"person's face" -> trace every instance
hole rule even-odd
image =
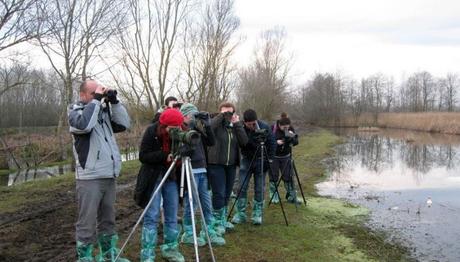
[[[284,130],[289,129],[290,125],[281,125],[279,126],[281,130]]]
[[[233,107],[222,107],[220,111],[222,113],[226,112],[230,112],[234,113],[234,111]]]
[[[80,92],[80,100],[85,103],[89,103],[92,99],[94,99],[96,88],[97,90],[98,84],[96,81],[88,81],[86,85],[86,89],[82,92]]]
[[[249,129],[253,131],[256,130],[256,126],[257,120],[252,121],[244,122],[244,125]]]
[[[178,103],[178,101],[176,100],[172,100],[170,101],[169,101],[167,106],[170,108],[173,108],[174,105]]]
[[[184,123],[188,124],[187,125],[191,123],[189,122],[191,122],[193,118],[192,115],[188,114],[190,115],[184,116]]]

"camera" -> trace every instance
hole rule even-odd
[[[253,132],[253,136],[252,136],[258,143],[263,142],[266,140],[269,134],[269,131],[266,129],[257,129]]]
[[[103,96],[106,96],[107,98],[116,97],[117,95],[117,91],[112,89],[108,89],[110,90],[106,90],[108,91],[104,93]]]
[[[177,143],[181,143],[189,145],[196,145],[200,140],[200,136],[198,132],[194,130],[184,131],[178,128],[173,128],[169,130],[169,135],[172,141]]]
[[[284,140],[286,144],[289,144],[293,142],[293,139],[297,137],[297,134],[289,132],[289,130],[290,129],[286,128],[284,130]]]
[[[174,104],[173,104],[172,108],[179,109],[180,109],[183,104],[184,103],[178,102]]]
[[[222,113],[224,117],[224,118],[231,119],[231,117],[232,117],[234,113],[229,111],[224,112]]]
[[[204,120],[208,120],[210,117],[208,112],[207,112],[201,111],[203,112],[199,112],[195,114],[194,115],[195,119]]]

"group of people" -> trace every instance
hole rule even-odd
[[[179,189],[182,174],[180,158],[174,153],[171,131],[176,129],[182,132],[195,131],[200,135],[187,154],[191,164],[191,173],[196,183],[198,199],[193,199],[193,206],[197,207],[199,199],[202,208],[204,220],[196,240],[199,247],[207,243],[206,227],[211,244],[219,246],[225,245],[225,233],[234,229],[234,225],[247,222],[248,189],[250,178],[254,179],[254,194],[251,221],[255,226],[263,223],[265,177],[269,167],[273,171],[269,181],[272,203],[278,203],[280,199],[275,190],[280,171],[286,190],[286,199],[294,204],[297,200],[291,172],[291,147],[298,144],[297,137],[288,117],[284,113],[272,127],[258,119],[256,111],[249,109],[244,112],[241,122],[233,104],[228,102],[222,103],[212,118],[207,114],[201,114],[196,106],[190,103],[179,103],[175,97],[167,97],[165,105],[145,131],[140,146],[139,159],[142,164],[138,175],[134,197],[136,203],[143,208],[147,208],[142,226],[140,261],[154,261],[158,235],[158,225],[163,213],[163,243],[160,247],[161,256],[168,261],[185,261],[179,250],[179,243],[194,245],[194,240],[190,201],[186,192],[183,199],[182,227],[177,224],[180,204]],[[117,98],[116,93],[93,80],[87,80],[80,87],[80,101],[69,108],[69,122],[73,140],[73,148],[76,161],[76,188],[78,207],[78,220],[76,224],[76,245],[78,261],[113,261],[119,252],[117,245],[118,236],[115,230],[115,179],[121,171],[121,157],[113,134],[130,128],[130,118],[125,108]],[[227,221],[229,203],[232,193],[236,194],[236,211],[231,221]],[[168,177],[149,206],[147,204],[169,169]],[[93,251],[96,241],[99,248],[98,254],[94,259]],[[238,188],[234,190],[235,179],[238,172]],[[116,261],[129,261],[123,257]]]

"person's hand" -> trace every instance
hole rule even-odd
[[[282,140],[277,140],[277,144],[279,145],[283,145],[284,143],[284,141]]]
[[[172,154],[168,154],[166,162],[167,161],[168,162],[172,162],[173,160],[173,155]]]
[[[106,88],[101,85],[97,85],[95,92],[95,94],[100,94],[102,95],[106,92]]]
[[[235,114],[234,113],[231,119],[231,123],[235,124],[235,123],[239,122],[239,115]]]

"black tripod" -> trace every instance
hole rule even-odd
[[[264,175],[264,159],[269,159],[266,147],[265,148],[265,143],[264,141],[260,141],[255,153],[252,159],[248,168],[248,172],[255,166],[259,151],[260,152],[261,170],[260,170],[262,178]],[[249,181],[250,176],[247,173],[246,176],[239,190],[235,200],[229,212],[227,219],[230,219],[230,217],[235,206],[241,195],[241,192],[243,188]],[[286,225],[288,227],[288,223],[287,218],[282,204],[280,201],[280,206],[283,214]],[[270,166],[268,168],[269,176],[272,177],[272,172]],[[279,194],[278,190],[276,187],[276,193]]]
[[[281,173],[281,175],[275,185],[275,192],[272,196],[270,200],[268,205],[270,205],[272,202],[275,195],[276,194],[280,195],[278,190],[280,184],[285,170],[289,165],[290,171],[289,178],[289,182],[291,182],[293,187],[293,190],[295,190],[294,182],[293,180],[293,176],[295,175],[297,183],[303,199],[305,206],[307,205],[306,199],[302,188],[298,174],[292,154],[289,157],[289,163],[285,164]],[[297,210],[298,204],[297,199],[293,199]],[[291,149],[291,153],[292,151],[292,145],[290,145]],[[280,203],[282,202],[280,199]]]

